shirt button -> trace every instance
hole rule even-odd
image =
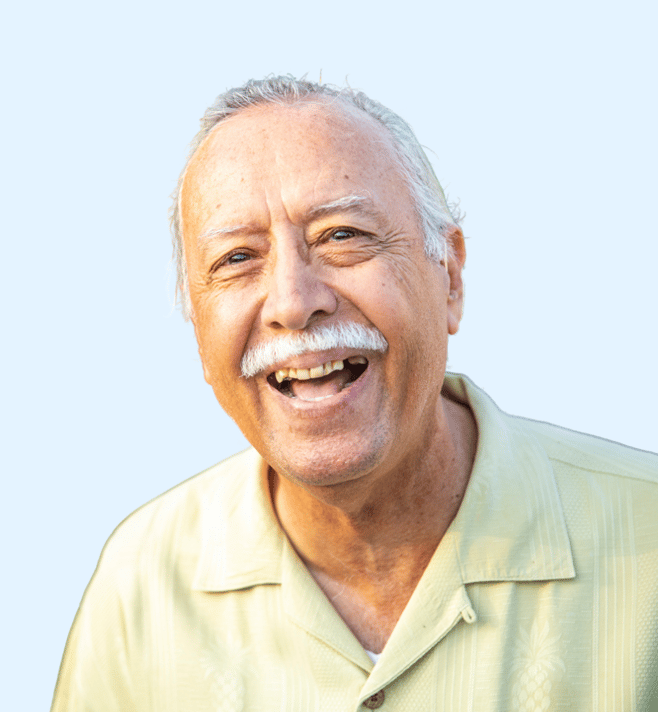
[[[363,702],[364,706],[369,709],[376,709],[382,706],[384,702],[385,696],[384,690],[380,690],[380,691],[374,694]]]

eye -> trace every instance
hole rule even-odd
[[[343,241],[355,237],[358,233],[355,229],[349,228],[339,228],[331,231],[328,235],[328,240],[339,241]]]
[[[229,254],[223,261],[223,264],[230,265],[234,265],[239,264],[246,261],[250,259],[250,255],[244,252],[237,252]]]
[[[224,268],[238,267],[252,259],[252,255],[246,251],[241,249],[237,249],[224,256],[213,264],[209,271],[211,275]]]

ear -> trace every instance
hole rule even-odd
[[[462,277],[462,270],[465,264],[466,254],[463,233],[457,225],[452,225],[445,234],[448,249],[444,264],[449,280],[449,291],[447,305],[448,334],[453,335],[457,333],[463,312],[464,288]]]

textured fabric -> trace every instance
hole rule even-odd
[[[473,409],[480,436],[473,473],[460,510],[440,544],[376,665],[344,624],[297,557],[279,527],[266,492],[267,467],[254,451],[244,452],[186,482],[142,508],[121,524],[106,546],[75,621],[65,652],[53,709],[57,712],[236,712],[240,710],[294,712],[370,709],[498,712],[547,710],[625,712],[649,710],[648,692],[658,678],[658,456],[552,426],[507,416],[466,378],[449,375],[444,390]]]

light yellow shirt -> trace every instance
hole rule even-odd
[[[189,480],[140,509],[120,525],[107,544],[73,626],[62,665],[53,710],[72,712],[303,712],[375,709],[408,711],[497,712],[525,711],[642,712],[649,709],[648,692],[658,679],[658,457],[592,437],[506,415],[466,378],[448,375],[444,390],[473,409],[479,428],[477,457],[464,501],[375,665],[311,578],[276,522],[266,487],[267,466],[252,449]]]

